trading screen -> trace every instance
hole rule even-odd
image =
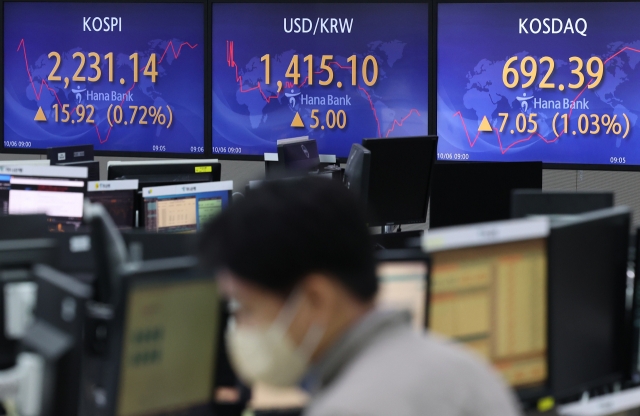
[[[4,149],[44,149],[51,147],[92,144],[99,151],[108,151],[204,154],[204,3],[192,3],[4,2]]]
[[[563,164],[640,165],[640,152],[635,151],[640,134],[635,128],[640,112],[637,88],[640,84],[640,38],[636,30],[640,4],[632,2],[555,3],[534,2],[530,3],[474,3],[438,4],[438,40],[437,121],[439,140],[438,160],[503,161],[538,161]]]
[[[412,323],[415,330],[420,331],[424,330],[425,326],[425,318],[427,299],[427,264],[422,261],[389,261],[378,264],[377,268],[377,276],[380,283],[380,287],[377,299],[378,304],[383,307],[399,310],[409,311],[412,316]]]
[[[0,175],[0,201],[3,215],[46,214],[48,218],[49,230],[63,232],[77,230],[81,225],[83,214],[84,188],[85,182],[81,180],[75,180],[4,175]]]
[[[117,416],[129,416],[170,414],[201,414],[186,412],[195,408],[206,408],[211,399],[213,388],[216,331],[218,315],[217,294],[215,281],[194,281],[177,283],[141,285],[130,291],[127,304],[122,353]]]
[[[129,229],[134,227],[135,205],[135,191],[131,190],[120,190],[116,191],[107,191],[91,192],[86,195],[91,202],[103,205],[111,217],[117,227],[121,229]]]
[[[329,4],[291,3],[213,3],[213,154],[260,155],[276,151],[276,140],[306,135],[318,141],[319,153],[347,158],[352,144],[368,137],[420,136],[427,134],[428,72],[428,3],[376,3],[356,4],[334,3]]]
[[[148,231],[172,233],[181,232],[195,232],[221,212],[223,208],[227,206],[229,199],[229,191],[217,191],[178,195],[166,195],[155,197],[145,197],[144,201],[145,209],[145,226]]]
[[[545,382],[547,377],[547,267],[545,238],[526,241],[437,252],[432,254],[433,266],[431,276],[432,281],[429,308],[429,326],[432,331],[450,337],[472,349],[491,362],[510,385],[517,387],[537,386]]]

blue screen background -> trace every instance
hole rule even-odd
[[[438,29],[438,60],[437,121],[439,140],[439,160],[468,154],[468,160],[485,161],[537,161],[572,164],[640,164],[638,117],[640,113],[640,96],[637,92],[640,85],[640,33],[637,28],[637,17],[640,13],[640,3],[595,3],[458,4],[439,4]],[[571,56],[579,56],[585,65],[590,57],[597,56],[606,61],[603,81],[594,89],[569,89],[539,89],[538,85],[548,68],[546,64],[538,65],[538,76],[532,87],[507,89],[501,79],[505,61],[516,54],[520,59],[515,67],[520,72],[519,61],[527,55],[538,59],[550,55],[555,61],[555,68],[549,82],[566,85],[576,82],[577,76],[570,73],[577,65],[568,61]],[[560,18],[564,24],[569,17],[574,23],[581,17],[588,22],[586,36],[575,34],[519,34],[519,18]],[[564,107],[564,100],[586,102],[588,108],[572,110],[568,134],[554,135],[552,121],[556,113],[568,113],[570,109],[549,109],[535,108],[530,99],[525,111],[516,97],[523,97],[559,101]],[[625,132],[627,123],[623,115],[628,116],[630,131],[627,138],[607,132],[603,125],[599,134],[581,134],[576,125],[581,114],[616,115]],[[511,132],[515,125],[515,118],[519,112],[537,113],[538,134]],[[496,132],[477,132],[485,115],[494,129],[500,127],[502,120],[498,113],[510,113],[509,123],[498,139]],[[584,68],[582,72],[587,80],[591,79]]]
[[[86,144],[93,144],[97,151],[145,152],[204,153],[204,4],[122,3],[8,3],[4,4],[4,148],[16,147],[42,148]],[[147,117],[148,125],[116,125],[111,129],[106,116],[110,104],[118,105],[121,101],[88,101],[87,91],[76,95],[72,89],[113,94],[131,91],[133,100],[124,103],[124,120],[130,120],[132,112],[128,105],[162,106],[168,118],[166,104],[173,110],[173,122],[170,128],[152,124],[152,117]],[[75,51],[96,52],[101,56],[102,78],[96,82],[70,82],[68,88],[64,89],[64,77],[71,80],[79,65],[79,60],[71,58]],[[52,107],[58,100],[72,109],[78,104],[94,104],[96,125],[83,123],[77,124],[55,122]],[[122,31],[96,32],[83,31],[83,17],[105,17],[122,17]],[[145,66],[151,53],[156,53],[158,77],[155,83],[141,72],[137,84],[133,83],[133,65],[128,56],[139,51],[141,71]],[[47,57],[52,50],[61,54],[62,62],[57,73],[63,81],[46,81],[56,61]],[[103,55],[114,52],[114,83],[108,81],[108,65]],[[94,60],[88,57],[81,76],[94,76],[95,72],[88,67]],[[40,105],[48,120],[44,122],[33,121]],[[118,81],[124,77],[124,86]],[[159,61],[166,50],[164,60]]]
[[[317,140],[320,153],[347,157],[352,144],[361,142],[362,138],[427,135],[428,4],[292,4],[217,4],[213,6],[213,152],[223,154],[262,155],[266,152],[276,152],[276,140],[306,135]],[[326,73],[315,74],[314,85],[288,88],[278,93],[277,81],[292,82],[285,74],[294,54],[300,55],[300,85],[308,73],[303,57],[311,53],[314,57],[314,70],[318,72],[322,55],[333,55],[336,62],[349,69],[341,69],[334,65],[334,80],[330,86],[319,86],[318,81],[327,79]],[[316,28],[316,33],[285,33],[284,19],[309,18],[316,27],[318,18],[354,19],[351,33],[322,33]],[[319,118],[325,124],[325,113],[330,109],[346,111],[348,126],[344,129],[311,129],[311,109],[320,109]],[[284,92],[312,96],[350,96],[350,105],[323,105],[301,103],[300,95],[292,102]],[[361,63],[366,55],[375,55],[379,65],[378,82],[370,87],[362,82]],[[353,54],[357,55],[359,84],[352,87],[350,66],[346,59]],[[260,58],[267,53],[271,55],[271,83],[264,85],[264,64]],[[290,125],[298,111],[306,127],[295,128]],[[338,81],[343,83],[342,89],[335,86]]]

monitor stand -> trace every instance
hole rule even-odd
[[[415,247],[420,247],[420,240],[423,234],[423,230],[414,230],[416,231],[396,232],[377,234],[372,235],[372,239],[376,250],[393,249],[403,249]]]
[[[394,225],[386,225],[381,227],[381,234],[387,234],[395,232],[394,227],[396,226]]]

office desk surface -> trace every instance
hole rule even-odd
[[[254,410],[292,409],[305,407],[309,399],[308,395],[300,389],[296,388],[278,388],[262,384],[257,384],[253,386],[252,397],[249,407]]]

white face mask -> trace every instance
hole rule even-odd
[[[285,387],[294,386],[304,375],[309,365],[311,357],[315,351],[324,334],[325,329],[315,324],[310,327],[300,346],[296,346],[287,333],[288,329],[296,314],[299,301],[296,296],[292,305],[289,300],[283,307],[275,321],[268,327],[237,327],[234,322],[229,322],[226,335],[227,349],[235,371],[242,380],[250,384],[261,382],[275,386]]]

